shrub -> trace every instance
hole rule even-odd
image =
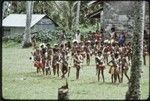
[[[12,40],[8,40],[4,42],[4,40],[2,46],[2,47],[6,48],[19,47],[20,45],[20,44]]]
[[[13,35],[8,35],[3,37],[2,40],[3,42],[7,42],[11,40],[12,41],[19,43],[21,43],[22,39],[22,35],[15,34]]]
[[[37,33],[36,36],[37,41],[44,42],[50,42],[55,41],[55,40],[57,36],[55,35],[54,37],[53,33],[55,32],[50,32],[46,33],[41,31]]]
[[[18,43],[21,43],[22,41],[22,35],[19,35],[15,36],[11,39]]]

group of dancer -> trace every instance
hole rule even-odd
[[[61,78],[69,77],[71,68],[76,68],[76,79],[79,79],[80,75],[80,71],[83,66],[84,60],[86,64],[84,67],[86,66],[90,66],[91,64],[91,58],[94,57],[95,59],[95,65],[96,73],[98,81],[100,80],[100,74],[101,74],[103,82],[105,82],[105,78],[104,74],[106,67],[109,67],[109,72],[111,76],[111,82],[115,84],[118,80],[119,83],[123,82],[123,76],[125,75],[128,80],[130,80],[130,79],[127,73],[131,64],[132,52],[132,46],[131,42],[126,42],[125,32],[119,35],[115,32],[115,28],[110,29],[112,32],[109,39],[104,38],[103,31],[102,29],[99,33],[98,29],[95,33],[90,33],[87,37],[83,38],[80,37],[80,31],[78,30],[76,35],[74,36],[76,37],[72,42],[68,41],[64,41],[63,38],[62,38],[60,43],[56,44],[52,47],[52,45],[48,43],[43,43],[39,45],[36,45],[35,37],[32,38],[33,48],[34,46],[34,52],[31,52],[33,56],[34,61],[34,65],[37,69],[37,74],[41,69],[43,73],[43,74],[50,75],[56,75],[56,73],[59,78],[60,74],[60,70],[61,72]],[[147,47],[145,43],[144,45],[143,53],[144,51],[143,57],[144,61],[144,65],[146,65],[146,61],[145,57],[147,53]],[[62,32],[65,33],[65,31]]]

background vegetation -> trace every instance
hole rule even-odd
[[[66,32],[66,36],[68,40],[73,39],[76,31],[77,30],[76,25],[76,18],[78,1],[34,1],[33,8],[33,14],[47,14],[47,16],[54,20],[59,26],[55,32],[50,32],[46,33],[42,32],[43,31],[37,33],[37,40],[41,42],[41,41],[43,42],[47,41],[52,43],[56,43],[59,36],[57,35],[63,30],[67,31]],[[95,32],[98,28],[99,25],[98,24],[97,20],[99,21],[99,19],[93,19],[87,17],[87,13],[88,14],[99,9],[100,7],[100,5],[89,6],[88,3],[91,1],[81,1],[80,10],[79,22],[79,26],[78,28],[84,36],[90,31]],[[6,8],[4,15],[4,18],[8,15],[12,13],[25,14],[26,14],[26,1],[7,1]],[[18,36],[4,37],[3,38],[3,42],[9,42],[21,43],[22,37],[21,35],[16,35]],[[10,39],[12,41],[7,41]]]

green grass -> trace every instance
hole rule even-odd
[[[60,79],[60,78],[56,76],[51,75],[53,76],[48,75],[48,76],[36,73],[36,69],[33,66],[33,61],[29,60],[31,49],[31,48],[26,49],[22,49],[18,47],[16,48],[3,48],[2,51],[2,81],[2,92],[3,98],[8,99],[57,99],[58,89],[60,87],[65,84],[65,79]],[[127,80],[124,76],[124,82],[120,84],[111,84],[110,74],[108,72],[109,67],[106,68],[105,73],[105,83],[102,83],[102,81],[98,82],[97,80],[97,76],[95,74],[95,70],[94,57],[91,64],[91,66],[85,66],[83,67],[81,72],[80,79],[79,80],[75,80],[75,68],[71,69],[70,77],[68,78],[69,86],[69,98],[72,99],[123,99],[125,98],[125,94],[128,88],[127,81]],[[147,99],[149,95],[149,66],[148,61],[150,60],[147,60],[147,65],[143,67],[143,71],[141,81],[141,95],[142,99]],[[147,59],[149,59],[148,56]]]
[[[2,44],[3,48],[7,48],[20,47],[22,45],[20,44],[19,43],[12,40],[8,40],[7,42],[3,42],[3,46]]]

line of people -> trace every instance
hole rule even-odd
[[[34,58],[34,65],[37,69],[37,74],[41,68],[43,74],[49,75],[48,74],[52,75],[52,71],[54,76],[56,73],[59,78],[60,74],[60,69],[61,71],[61,78],[65,78],[67,74],[68,78],[70,74],[70,70],[72,67],[76,68],[76,79],[79,79],[81,67],[83,67],[83,62],[86,61],[86,65],[89,66],[91,61],[91,59],[93,56],[95,57],[96,73],[98,81],[100,80],[100,73],[101,75],[104,83],[105,81],[104,71],[107,65],[108,67],[109,65],[109,72],[111,76],[112,83],[116,83],[118,79],[119,83],[123,82],[123,76],[125,75],[128,80],[130,80],[130,79],[127,73],[129,68],[129,65],[131,65],[132,51],[132,47],[131,42],[125,43],[125,40],[120,40],[122,39],[117,40],[116,36],[117,37],[115,32],[113,32],[110,39],[104,39],[102,31],[100,33],[97,31],[92,35],[90,35],[85,38],[81,40],[73,40],[73,42],[68,41],[68,42],[63,43],[59,44],[55,44],[53,48],[52,48],[50,44],[45,44],[43,43],[38,46],[35,46],[35,51],[31,52]],[[144,46],[144,55],[143,53],[144,58],[145,58],[147,51],[146,52],[147,48],[145,43]],[[146,60],[147,59],[145,59],[144,64]],[[113,28],[112,31],[114,31]]]

